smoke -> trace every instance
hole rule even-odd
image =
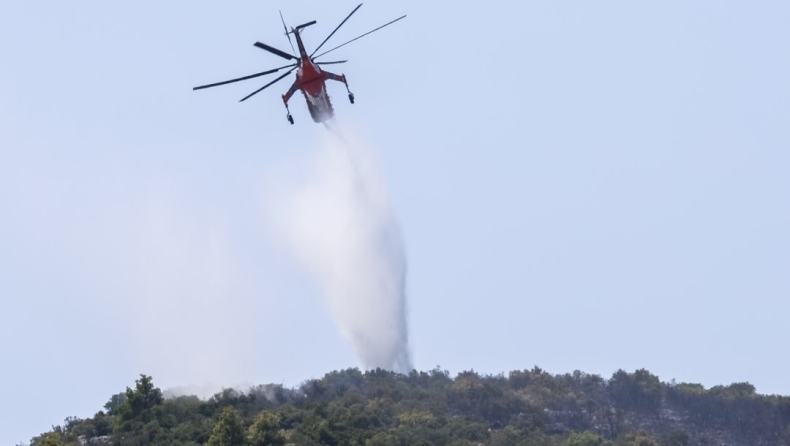
[[[406,262],[401,234],[373,148],[356,136],[345,130],[343,135],[324,132],[317,149],[302,166],[303,177],[286,196],[277,210],[279,228],[298,260],[316,279],[327,299],[333,316],[343,337],[350,343],[365,370],[379,368],[403,372],[412,370],[407,334],[405,282]]]
[[[65,366],[58,379],[88,380],[98,386],[127,386],[140,372],[154,376],[156,385],[215,382],[221,384],[242,382],[253,377],[258,363],[249,352],[259,347],[260,331],[257,316],[268,309],[266,284],[251,265],[257,260],[252,249],[244,249],[258,234],[244,224],[255,214],[254,194],[248,195],[249,208],[225,205],[226,197],[243,189],[237,186],[225,186],[213,178],[218,162],[204,166],[182,163],[188,148],[176,147],[137,148],[103,139],[72,152],[45,146],[9,151],[10,164],[20,173],[0,177],[0,207],[7,211],[0,222],[1,295],[19,303],[12,310],[21,330],[36,323],[49,328],[25,339],[24,348],[33,352],[51,349],[53,334],[73,348],[60,349],[55,358]],[[26,375],[31,376],[43,367],[33,361]],[[79,345],[84,347],[80,355],[67,354]],[[148,151],[172,154],[154,159]],[[248,190],[259,180],[251,175]],[[7,338],[2,328],[0,338]]]

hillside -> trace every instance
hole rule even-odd
[[[354,369],[333,372],[292,389],[273,384],[254,387],[241,392],[229,388],[204,401],[192,396],[165,398],[150,377],[144,375],[127,391],[112,396],[102,410],[90,419],[67,418],[64,424],[31,440],[31,446],[111,445],[126,446],[163,445],[257,446],[272,445],[466,446],[470,445],[567,446],[587,446],[790,445],[790,397],[758,395],[748,382],[708,388],[696,384],[662,382],[645,369],[630,373],[618,371],[609,379],[577,371],[571,374],[553,375],[537,368],[496,376],[480,375],[470,370],[454,377],[439,369],[402,375],[380,370],[364,372]]]

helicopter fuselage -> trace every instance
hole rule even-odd
[[[301,90],[306,100],[308,109],[312,118],[317,124],[332,118],[334,114],[332,103],[326,88],[326,81],[331,79],[346,83],[345,75],[336,75],[321,69],[319,65],[311,60],[304,47],[298,28],[292,30],[297,42],[300,54],[299,61],[299,66],[296,72],[296,80],[287,93],[282,98],[287,107],[288,101],[296,90]]]

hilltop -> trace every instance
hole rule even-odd
[[[454,377],[440,369],[403,375],[381,370],[362,372],[356,368],[330,372],[320,379],[309,380],[294,389],[272,384],[241,390],[227,389],[204,401],[192,395],[166,398],[150,377],[142,374],[133,387],[110,397],[103,410],[90,419],[67,418],[63,424],[31,440],[31,446],[73,446],[104,445],[133,446],[156,445],[210,446],[325,445],[409,446],[414,445],[460,446],[482,445],[503,446],[581,446],[790,445],[790,397],[757,394],[753,385],[742,383],[706,388],[699,384],[664,382],[643,368],[632,373],[619,370],[608,379],[578,371],[568,374],[553,375],[537,367],[502,375],[481,375],[469,370]]]

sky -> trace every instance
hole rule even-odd
[[[790,55],[790,4],[782,1],[534,2],[496,0],[480,3],[404,1],[366,3],[331,40],[340,43],[406,13],[408,18],[326,56],[350,61],[331,68],[346,75],[357,102],[349,105],[342,85],[329,84],[340,125],[351,128],[376,148],[406,248],[409,339],[415,368],[496,373],[539,366],[555,374],[580,370],[608,377],[616,370],[646,368],[663,379],[715,385],[749,380],[762,393],[789,394],[786,315],[790,312]],[[241,104],[238,100],[266,83],[263,78],[194,93],[192,87],[282,66],[281,59],[251,46],[257,40],[286,50],[278,9],[291,25],[318,20],[304,35],[308,48],[315,47],[357,4],[298,0],[280,3],[245,0],[222,5],[208,1],[66,2],[0,2],[0,362],[0,445],[21,443],[72,415],[88,417],[145,372],[161,387],[280,383],[291,385],[360,363],[338,332],[319,288],[271,231],[266,199],[276,192],[269,181],[309,158],[326,130],[312,123],[300,96],[291,105],[296,125],[288,125],[280,98],[287,80]]]

